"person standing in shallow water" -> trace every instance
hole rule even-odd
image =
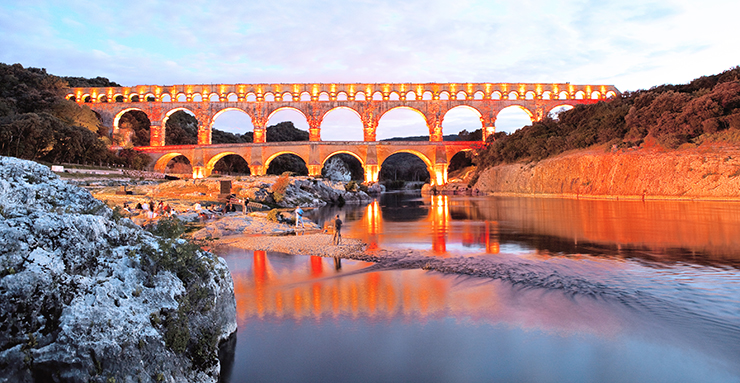
[[[339,216],[339,214],[338,213],[335,217],[334,224],[334,233],[333,242],[336,246],[337,245],[341,244],[341,227],[343,222],[341,220]]]
[[[302,217],[304,212],[303,211],[300,206],[298,206],[295,211],[296,217],[296,221],[295,226],[297,230],[299,224],[305,232],[305,228]]]

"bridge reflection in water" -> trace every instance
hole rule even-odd
[[[490,316],[496,301],[496,290],[489,285],[484,288],[468,290],[450,289],[453,279],[430,275],[422,270],[406,270],[401,273],[391,273],[380,271],[360,272],[371,263],[308,256],[271,255],[263,251],[254,251],[251,270],[232,269],[240,325],[248,322],[249,318],[286,317],[297,319],[346,316],[355,317],[386,318],[398,315],[416,318],[439,317],[452,311],[472,316],[477,312]],[[431,256],[448,256],[447,247],[451,241],[470,247],[478,247],[480,251],[495,254],[499,251],[497,222],[462,221],[457,223],[461,230],[451,230],[450,199],[446,196],[429,196],[423,201],[429,212],[425,219],[408,223],[417,226],[417,230],[398,232],[404,239],[426,244]],[[348,235],[366,241],[370,250],[380,250],[381,236],[392,233],[384,233],[384,223],[380,205],[377,200],[363,208],[365,212],[359,222],[353,222]]]
[[[456,283],[453,279],[427,273],[422,270],[407,270],[391,273],[383,271],[360,272],[371,263],[343,260],[338,271],[334,259],[312,256],[308,257],[294,256],[295,262],[304,263],[285,268],[270,261],[272,255],[262,251],[254,251],[252,270],[232,270],[237,306],[237,318],[240,326],[249,322],[251,318],[290,318],[298,320],[307,319],[335,318],[342,316],[381,319],[398,316],[417,319],[439,318],[453,312],[473,317],[493,314],[490,308],[496,306],[498,291],[490,285],[465,290],[453,289],[451,285]],[[273,255],[278,258],[285,256]]]
[[[465,219],[465,217],[474,217],[479,216],[474,205],[459,201],[455,201],[446,195],[422,196],[421,206],[417,209],[428,211],[421,213],[422,217],[416,220],[405,222],[389,221],[383,214],[380,204],[377,200],[366,206],[364,214],[358,223],[353,224],[349,229],[348,235],[353,238],[359,238],[368,244],[368,249],[373,250],[379,249],[381,244],[390,245],[394,243],[416,243],[423,250],[430,250],[440,256],[449,256],[449,244],[460,245],[465,248],[477,248],[490,254],[498,254],[500,250],[499,239],[499,225],[497,221]],[[451,210],[453,210],[464,219],[452,219]],[[384,228],[383,225],[393,224],[392,228]]]

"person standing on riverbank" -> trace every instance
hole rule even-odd
[[[341,227],[343,222],[342,221],[339,216],[339,214],[338,213],[335,217],[334,224],[334,231],[333,242],[336,246],[337,245],[341,244]]]
[[[300,208],[302,207],[298,206],[295,211],[296,219],[295,227],[298,228],[298,227],[300,223],[301,228],[305,231],[305,227],[303,221],[303,217],[304,211]]]

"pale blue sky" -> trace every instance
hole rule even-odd
[[[699,1],[487,1],[457,0],[353,1],[349,0],[244,2],[194,1],[64,1],[5,0],[0,5],[0,62],[46,68],[52,74],[89,77],[102,76],[125,85],[151,84],[284,82],[557,82],[613,84],[623,91],[642,89],[666,83],[685,83],[699,76],[714,74],[740,64],[740,39],[736,18],[740,11],[740,2],[711,0]],[[404,124],[410,135],[422,134],[410,113],[378,129],[395,129]],[[454,133],[468,126],[472,117],[446,116],[445,133]],[[497,120],[497,130],[514,129],[503,126],[506,118]],[[329,139],[343,139],[340,133]]]

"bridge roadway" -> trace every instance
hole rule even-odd
[[[156,146],[138,147],[134,148],[149,155],[153,161],[153,170],[165,173],[168,162],[179,155],[185,156],[191,163],[194,179],[210,176],[216,163],[222,158],[228,155],[238,155],[245,159],[253,175],[264,175],[273,159],[284,154],[293,154],[305,161],[310,176],[319,176],[326,161],[336,154],[345,153],[353,156],[360,162],[364,170],[365,182],[377,182],[380,169],[384,160],[394,154],[403,152],[414,154],[425,163],[429,172],[431,185],[443,185],[447,183],[447,171],[450,161],[455,154],[481,146],[482,142],[458,141],[374,141],[370,142],[358,141],[305,141],[301,142],[279,142],[201,145]]]

